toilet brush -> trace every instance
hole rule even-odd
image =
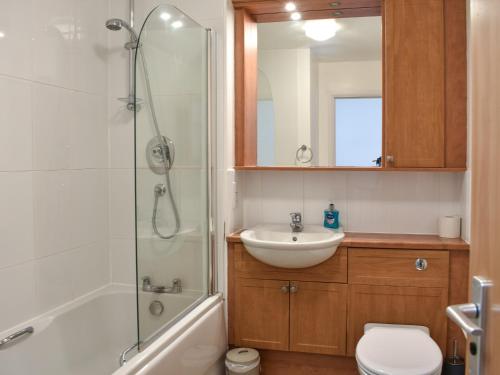
[[[447,357],[444,366],[443,371],[443,375],[465,375],[465,365],[464,361],[458,354],[458,344],[457,340],[454,340],[453,345],[453,354],[451,357]]]

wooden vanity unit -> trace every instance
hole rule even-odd
[[[459,340],[462,351],[465,346],[462,333],[447,320],[445,310],[448,305],[467,302],[468,270],[468,244],[460,240],[445,240],[436,236],[424,235],[347,234],[334,256],[319,265],[303,269],[286,269],[269,266],[253,258],[246,250],[238,234],[228,236],[228,291],[229,345],[250,347],[261,349],[264,374],[357,374],[354,356],[357,342],[362,335],[364,323],[381,323],[423,325],[429,328],[433,339],[438,343],[444,355],[451,352],[453,339]]]

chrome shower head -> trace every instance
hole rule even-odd
[[[110,30],[114,31],[118,31],[124,28],[130,33],[131,39],[133,42],[137,42],[137,35],[127,22],[121,19],[115,18],[106,21],[105,26]]]

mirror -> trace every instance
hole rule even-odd
[[[258,166],[292,166],[377,167],[382,153],[382,22],[380,16],[264,23],[258,23],[257,159]]]

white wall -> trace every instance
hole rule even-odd
[[[306,224],[322,224],[323,212],[331,201],[340,212],[341,223],[346,231],[374,233],[400,233],[433,234],[437,233],[437,220],[441,215],[463,214],[462,195],[463,173],[399,172],[255,172],[245,172],[242,185],[243,227],[249,227],[261,223],[289,223],[289,213],[295,211],[303,212],[303,219]]]
[[[318,134],[318,165],[335,165],[334,154],[335,156],[334,147],[335,144],[333,126],[333,103],[332,98],[335,96],[382,96],[382,66],[381,61],[349,61],[347,62],[318,63],[318,130],[313,132]]]
[[[107,283],[109,279],[107,236],[107,138],[106,116],[107,68],[106,30],[103,26],[107,16],[107,1],[99,0],[78,1],[74,0],[27,1],[5,0],[0,5],[0,30],[4,35],[0,40],[0,158],[0,308],[0,331],[33,317]]]
[[[268,79],[271,88],[275,117],[275,165],[295,165],[295,154],[298,147],[303,144],[310,145],[310,50],[306,49],[280,49],[278,50],[259,50],[258,67]]]

